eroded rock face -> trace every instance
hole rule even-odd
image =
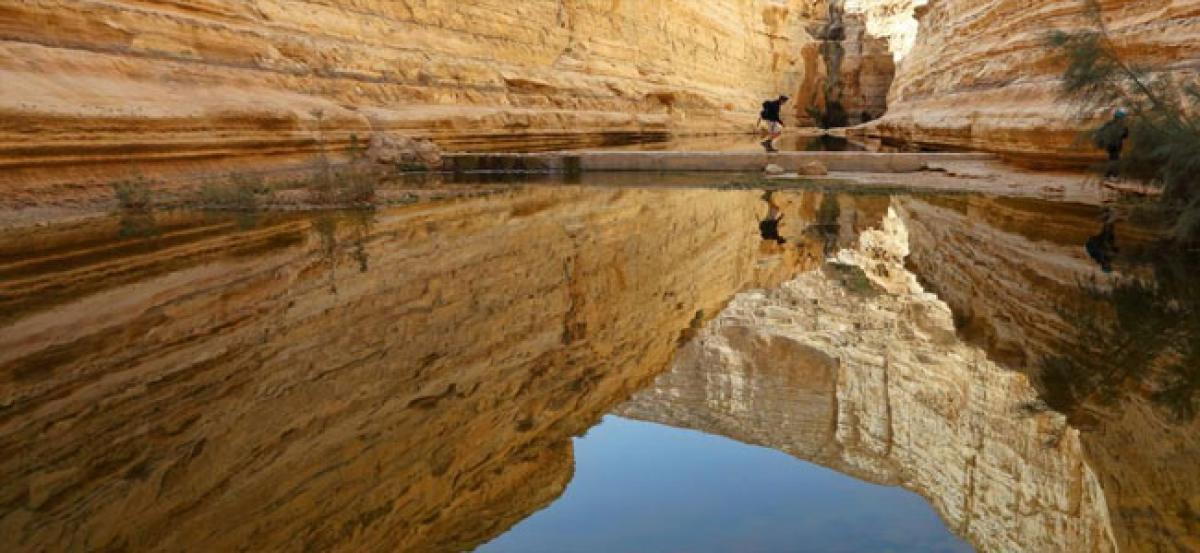
[[[913,47],[917,39],[918,31],[918,23],[915,17],[916,9],[927,4],[927,0],[846,0],[847,11],[864,14],[869,36],[886,38],[894,58],[898,62],[904,58]]]
[[[1086,347],[1107,340],[1119,343],[1135,338],[1129,335],[1092,335],[1078,317],[1089,314],[1105,321],[1114,307],[1096,295],[1132,278],[1154,278],[1132,263],[1104,275],[1083,244],[1100,229],[1100,207],[987,197],[893,198],[881,231],[863,231],[852,248],[836,254],[841,265],[785,283],[779,290],[744,292],[696,340],[686,345],[671,370],[620,410],[624,415],[721,434],[771,447],[866,480],[904,486],[925,496],[955,531],[985,551],[1190,551],[1200,547],[1200,420],[1179,415],[1156,393],[1164,383],[1152,364],[1113,371],[1104,358],[1090,359]],[[835,249],[851,247],[845,222],[875,222],[842,202],[823,202],[816,220],[832,222]],[[1047,379],[1042,360],[1057,355],[1081,356],[1084,372],[1098,371],[1101,385],[1087,384],[1089,374],[1073,374],[1080,382],[1062,382]],[[1153,247],[1154,230],[1123,222],[1116,232],[1122,256],[1135,257]],[[1189,327],[1162,321],[1163,332],[1186,333]],[[1068,403],[1061,400],[1063,386],[1077,391]],[[1146,349],[1153,343],[1130,342],[1129,347]]]
[[[1115,551],[1104,487],[1086,457],[1079,433],[1062,415],[1037,409],[1039,394],[1026,376],[998,365],[982,350],[958,339],[949,306],[924,290],[902,262],[909,253],[907,227],[893,210],[880,230],[864,232],[857,248],[840,253],[841,269],[809,273],[772,291],[743,293],[680,354],[672,369],[620,410],[623,414],[647,420],[723,434],[747,442],[768,446],[872,482],[903,486],[925,496],[955,531],[985,551]]]
[[[822,2],[813,0],[613,1],[530,1],[304,0],[104,1],[29,0],[0,5],[3,33],[0,42],[0,184],[9,198],[24,186],[93,180],[137,164],[146,172],[183,165],[205,168],[204,160],[248,159],[259,165],[321,150],[344,151],[352,133],[392,132],[435,141],[449,150],[543,149],[661,138],[674,133],[744,131],[755,119],[761,100],[803,88],[807,23],[824,15]]]
[[[841,66],[842,103],[849,116],[850,124],[862,123],[882,116],[887,110],[887,98],[895,73],[894,55],[887,38],[871,34],[867,18],[856,14],[846,18],[846,40],[842,43],[846,53]]]
[[[1045,46],[1045,35],[1054,29],[1071,30],[1087,24],[1082,15],[1084,3],[1078,0],[1025,1],[1021,0],[934,0],[920,9],[920,32],[914,48],[901,65],[889,96],[889,115],[870,130],[874,136],[921,145],[985,150],[1001,153],[1030,165],[1046,167],[1081,165],[1096,157],[1087,144],[1077,140],[1081,130],[1097,126],[1096,120],[1080,120],[1072,107],[1057,100],[1060,75],[1063,68]],[[1103,2],[1105,20],[1120,54],[1131,64],[1143,64],[1194,79],[1200,54],[1200,0],[1116,0]]]
[[[792,274],[780,256],[763,259],[756,225],[764,203],[756,192],[537,189],[402,208],[354,218],[285,216],[243,230],[236,221],[167,214],[127,235],[124,220],[0,237],[0,532],[11,550],[183,550],[462,551],[492,537],[560,495],[572,471],[570,440],[666,367],[679,342],[745,285],[771,286]]]
[[[427,170],[436,170],[442,168],[442,157],[439,148],[433,143],[429,141],[417,141],[405,136],[382,133],[376,133],[371,138],[365,154],[366,158],[375,163],[389,165],[404,168],[411,168],[416,167]]]
[[[1195,459],[1200,458],[1200,418],[1177,417],[1157,394],[1163,383],[1154,363],[1128,367],[1111,367],[1112,361],[1078,346],[1129,342],[1128,347],[1153,352],[1155,343],[1129,335],[1092,335],[1081,319],[1089,316],[1112,317],[1112,304],[1097,301],[1092,289],[1110,289],[1133,277],[1154,280],[1155,274],[1138,274],[1136,266],[1119,267],[1116,276],[1102,274],[1098,265],[1086,255],[1084,243],[1101,228],[1097,208],[1066,204],[1047,210],[1047,204],[1020,199],[972,199],[936,201],[911,199],[897,201],[896,208],[912,238],[911,267],[955,311],[961,335],[1011,370],[1029,374],[1051,406],[1064,412],[1078,429],[1084,457],[1102,487],[1116,543],[1125,551],[1189,551],[1200,549],[1200,471],[1195,468]],[[1116,230],[1122,257],[1134,257],[1152,247],[1153,234],[1138,225],[1122,222]],[[1065,382],[1046,378],[1043,359],[1064,353],[1078,357],[1084,371]],[[1162,328],[1151,332],[1173,333],[1194,340],[1197,330],[1171,321],[1149,321]],[[1102,386],[1087,384],[1089,373],[1104,375]],[[1135,296],[1134,303],[1149,299]]]

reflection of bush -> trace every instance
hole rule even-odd
[[[313,221],[313,230],[320,239],[320,256],[329,267],[329,287],[332,293],[337,293],[337,271],[343,257],[347,256],[354,261],[359,271],[365,274],[369,269],[369,255],[366,249],[366,241],[374,224],[374,213],[369,210],[352,210],[354,211],[331,212],[324,214]]]
[[[1200,286],[1194,278],[1197,260],[1155,259],[1153,280],[1126,280],[1103,292],[1095,283],[1082,283],[1083,291],[1094,301],[1091,307],[1063,313],[1064,319],[1074,322],[1076,333],[1060,354],[1042,358],[1039,377],[1048,405],[1064,413],[1077,414],[1091,404],[1104,405],[1140,392],[1179,420],[1189,420],[1196,417],[1200,392]]]
[[[862,268],[856,265],[850,265],[839,263],[829,263],[825,265],[826,275],[854,295],[864,297],[875,297],[881,293],[875,286]]]
[[[314,169],[310,178],[295,184],[309,191],[311,201],[320,205],[340,205],[369,204],[375,201],[379,182],[382,177],[379,169],[362,160],[356,160],[344,166],[335,168],[322,159]]]
[[[824,245],[823,252],[827,258],[836,254],[838,240],[841,228],[840,224],[841,210],[837,194],[830,192],[825,192],[817,212],[815,229],[822,235]]]

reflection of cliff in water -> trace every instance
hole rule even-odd
[[[894,216],[881,231],[865,232],[857,249],[839,254],[840,266],[856,268],[868,285],[855,285],[834,268],[801,276],[776,290],[741,294],[677,359],[672,370],[618,411],[627,416],[712,432],[771,447],[869,481],[906,487],[926,496],[955,532],[987,551],[1113,550],[1102,488],[1083,458],[1078,434],[1060,414],[1024,409],[1038,401],[1037,392],[1026,377],[995,364],[984,351],[964,343],[956,336],[950,308],[923,289],[903,265],[909,248],[904,221]]]
[[[926,199],[901,201],[901,211],[913,236],[910,264],[954,311],[965,336],[1011,368],[1030,374],[1042,394],[1039,409],[1052,408],[1065,414],[1080,431],[1086,459],[1102,483],[1117,543],[1125,550],[1200,550],[1200,442],[1200,422],[1194,414],[1200,397],[1200,364],[1195,359],[1200,346],[1200,294],[1195,278],[1197,260],[1162,254],[1152,242],[1153,235],[1144,224],[1118,223],[1121,253],[1113,275],[1105,275],[1084,248],[1103,215],[1097,208],[1017,200],[971,199],[936,201]]]
[[[770,285],[794,274],[801,260],[795,253],[762,257],[756,232],[760,191],[529,189],[486,197],[422,204],[370,214],[268,216],[247,229],[236,220],[163,213],[152,223],[109,220],[44,230],[35,236],[0,237],[0,297],[6,309],[0,343],[0,532],[9,546],[23,550],[365,550],[458,551],[494,536],[558,496],[572,474],[571,439],[666,366],[681,336],[702,313],[714,314],[743,285]]]
[[[682,351],[671,370],[618,411],[628,416],[726,435],[746,442],[765,445],[873,482],[901,485],[926,496],[954,530],[984,550],[1017,551],[1191,550],[1200,534],[1197,423],[1186,409],[1195,405],[1195,286],[1178,264],[1138,265],[1134,260],[1153,250],[1146,228],[1123,227],[1122,261],[1115,276],[1104,275],[1083,247],[1095,231],[1098,209],[1082,206],[964,197],[960,198],[897,198],[892,201],[895,216],[882,232],[868,232],[823,273],[809,273],[774,290],[742,294]]]
[[[1083,247],[1097,226],[1095,208],[1021,200],[776,192],[785,244],[763,240],[757,229],[765,207],[761,191],[598,189],[524,189],[368,213],[263,216],[252,222],[177,213],[76,224],[0,239],[0,532],[18,549],[270,549],[458,551],[490,539],[558,497],[572,476],[571,439],[657,377],[685,342],[672,369],[620,412],[766,445],[870,481],[907,486],[925,496],[955,531],[988,550],[1196,549],[1198,424],[1185,408],[1194,397],[1195,296],[1187,266],[1139,265],[1150,235],[1136,226],[1120,227],[1121,255],[1114,272],[1143,280],[1115,280],[1102,275]],[[1070,362],[1064,373],[1042,371],[1055,354]],[[838,262],[793,278],[833,254]],[[1101,354],[1110,364],[1080,363]]]

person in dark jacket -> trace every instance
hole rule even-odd
[[[778,152],[773,143],[782,135],[784,126],[781,115],[783,105],[789,101],[789,97],[781,95],[778,99],[765,101],[762,105],[762,110],[760,114],[760,123],[764,121],[767,123],[768,138],[761,143],[767,152]]]
[[[1086,243],[1085,248],[1090,257],[1099,264],[1104,273],[1111,273],[1113,269],[1113,263],[1120,251],[1117,242],[1115,224],[1123,219],[1122,215],[1110,208],[1106,208],[1101,215],[1102,226],[1098,234],[1090,237]]]
[[[1126,122],[1127,113],[1125,109],[1119,108],[1114,111],[1113,118],[1094,132],[1093,137],[1095,145],[1108,153],[1109,160],[1105,176],[1108,179],[1115,179],[1119,177],[1120,171],[1120,160],[1124,142],[1129,136],[1129,132]]]
[[[780,233],[780,224],[784,217],[784,215],[781,209],[774,199],[774,191],[766,191],[763,196],[764,201],[768,204],[768,211],[766,215],[759,223],[759,230],[763,240],[771,240],[776,242],[781,245],[786,244],[787,240],[782,237]]]

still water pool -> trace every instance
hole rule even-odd
[[[751,446],[709,434],[611,416],[575,442],[575,475],[562,497],[550,507],[530,517],[502,537],[478,549],[482,552],[660,551],[723,552],[825,551],[829,552],[888,551],[937,552],[970,551],[969,547],[951,534],[933,510],[919,496],[899,488],[869,484],[768,448]]]
[[[665,186],[545,186],[509,182],[422,189],[411,205],[348,213],[127,213],[0,234],[0,534],[4,551],[925,551],[1200,551],[1200,297],[1193,258],[1161,249],[1153,221],[1114,217],[1097,206],[963,194],[865,193],[834,189],[778,190],[663,181]]]

